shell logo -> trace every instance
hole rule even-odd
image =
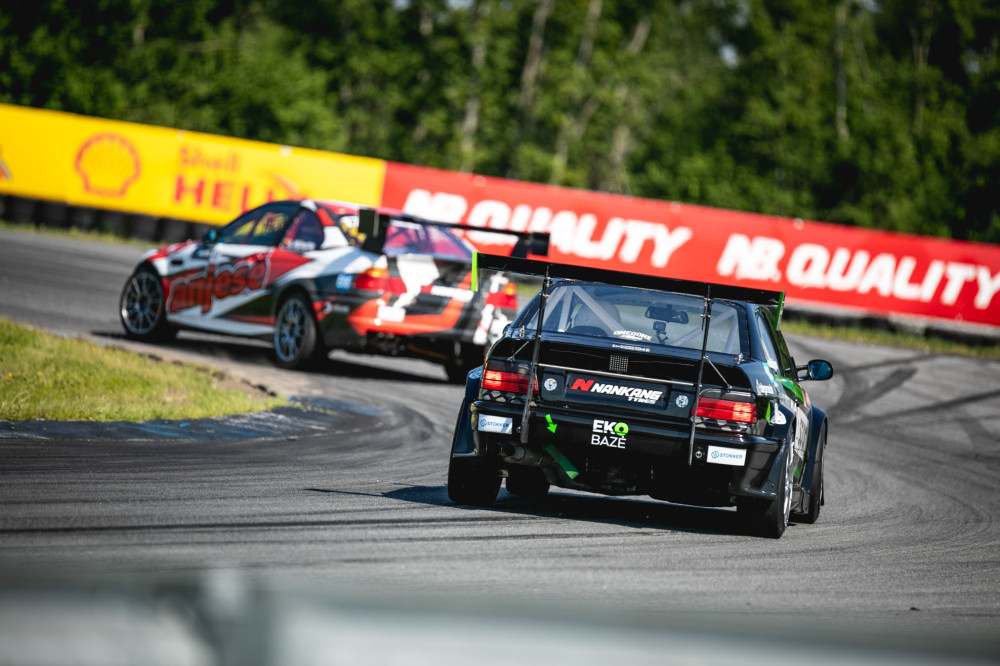
[[[141,174],[141,165],[139,155],[133,144],[124,136],[114,133],[101,133],[91,137],[82,144],[76,156],[74,165],[76,172],[82,177],[84,189],[89,193],[112,197],[123,197],[129,187]]]

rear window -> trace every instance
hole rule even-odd
[[[445,228],[397,220],[392,220],[389,225],[383,250],[388,257],[403,254],[425,254],[437,257],[471,260],[472,251],[464,242]]]
[[[703,342],[702,320],[703,300],[693,296],[611,285],[568,281],[552,284],[542,330],[580,336],[602,338],[623,342],[700,350]],[[742,310],[729,303],[714,301],[707,350],[734,355],[746,352],[745,325],[741,326]],[[534,299],[516,324],[532,331],[537,325],[538,299]]]

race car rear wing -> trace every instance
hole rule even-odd
[[[549,233],[523,232],[433,221],[404,213],[390,213],[372,208],[360,208],[358,230],[364,237],[362,249],[375,253],[381,253],[386,239],[386,232],[391,220],[400,220],[427,226],[431,226],[516,237],[516,241],[511,252],[511,257],[525,258],[530,254],[540,256],[547,256],[549,247]]]
[[[536,378],[535,368],[539,366],[539,351],[546,304],[552,279],[566,279],[626,286],[702,297],[704,304],[702,318],[704,331],[698,366],[693,405],[691,410],[688,449],[688,464],[693,465],[694,444],[698,407],[703,386],[703,374],[706,363],[715,369],[707,354],[713,302],[718,299],[748,302],[777,308],[775,320],[777,328],[783,306],[784,293],[780,292],[712,283],[693,281],[553,263],[543,261],[476,253],[473,263],[473,290],[477,289],[478,274],[480,270],[506,272],[542,278],[536,329],[533,338],[532,358],[520,430],[522,443],[527,443],[529,418]]]
[[[590,267],[554,263],[536,260],[478,253],[475,265],[478,269],[515,273],[542,278],[557,279],[568,279],[628,286],[716,299],[742,301],[777,307],[782,305],[784,293],[775,291],[729,285],[631,273]]]

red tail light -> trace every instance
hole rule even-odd
[[[756,405],[752,403],[706,398],[700,398],[698,403],[697,416],[705,418],[748,423],[756,422]]]
[[[492,305],[498,308],[516,310],[517,308],[517,288],[516,284],[508,282],[501,291],[492,292],[486,297],[486,305]]]
[[[513,364],[491,361],[487,366],[483,375],[482,386],[483,390],[493,390],[524,395],[527,391],[529,377],[525,367]],[[537,380],[534,386],[533,395],[537,395],[539,391]]]
[[[360,290],[369,291],[399,293],[406,293],[407,290],[404,281],[398,277],[390,276],[388,269],[381,267],[373,267],[358,275],[354,278],[354,288]]]

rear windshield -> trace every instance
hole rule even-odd
[[[602,338],[646,346],[657,345],[701,350],[703,334],[701,326],[704,301],[699,297],[620,286],[566,281],[553,284],[550,289],[542,330],[581,336]],[[734,355],[747,352],[741,310],[728,302],[714,300],[707,350]],[[538,298],[526,308],[516,325],[530,332],[537,327]]]
[[[398,220],[392,220],[388,227],[383,251],[388,257],[403,254],[425,254],[437,257],[471,260],[472,251],[463,241],[444,228],[436,226],[426,225]]]
[[[447,228],[396,219],[391,219],[386,229],[383,253],[388,256],[396,256],[406,254],[423,254],[441,258],[471,261],[473,250],[470,245]],[[342,231],[352,244],[357,244],[359,219],[356,214],[338,216],[338,222]]]

